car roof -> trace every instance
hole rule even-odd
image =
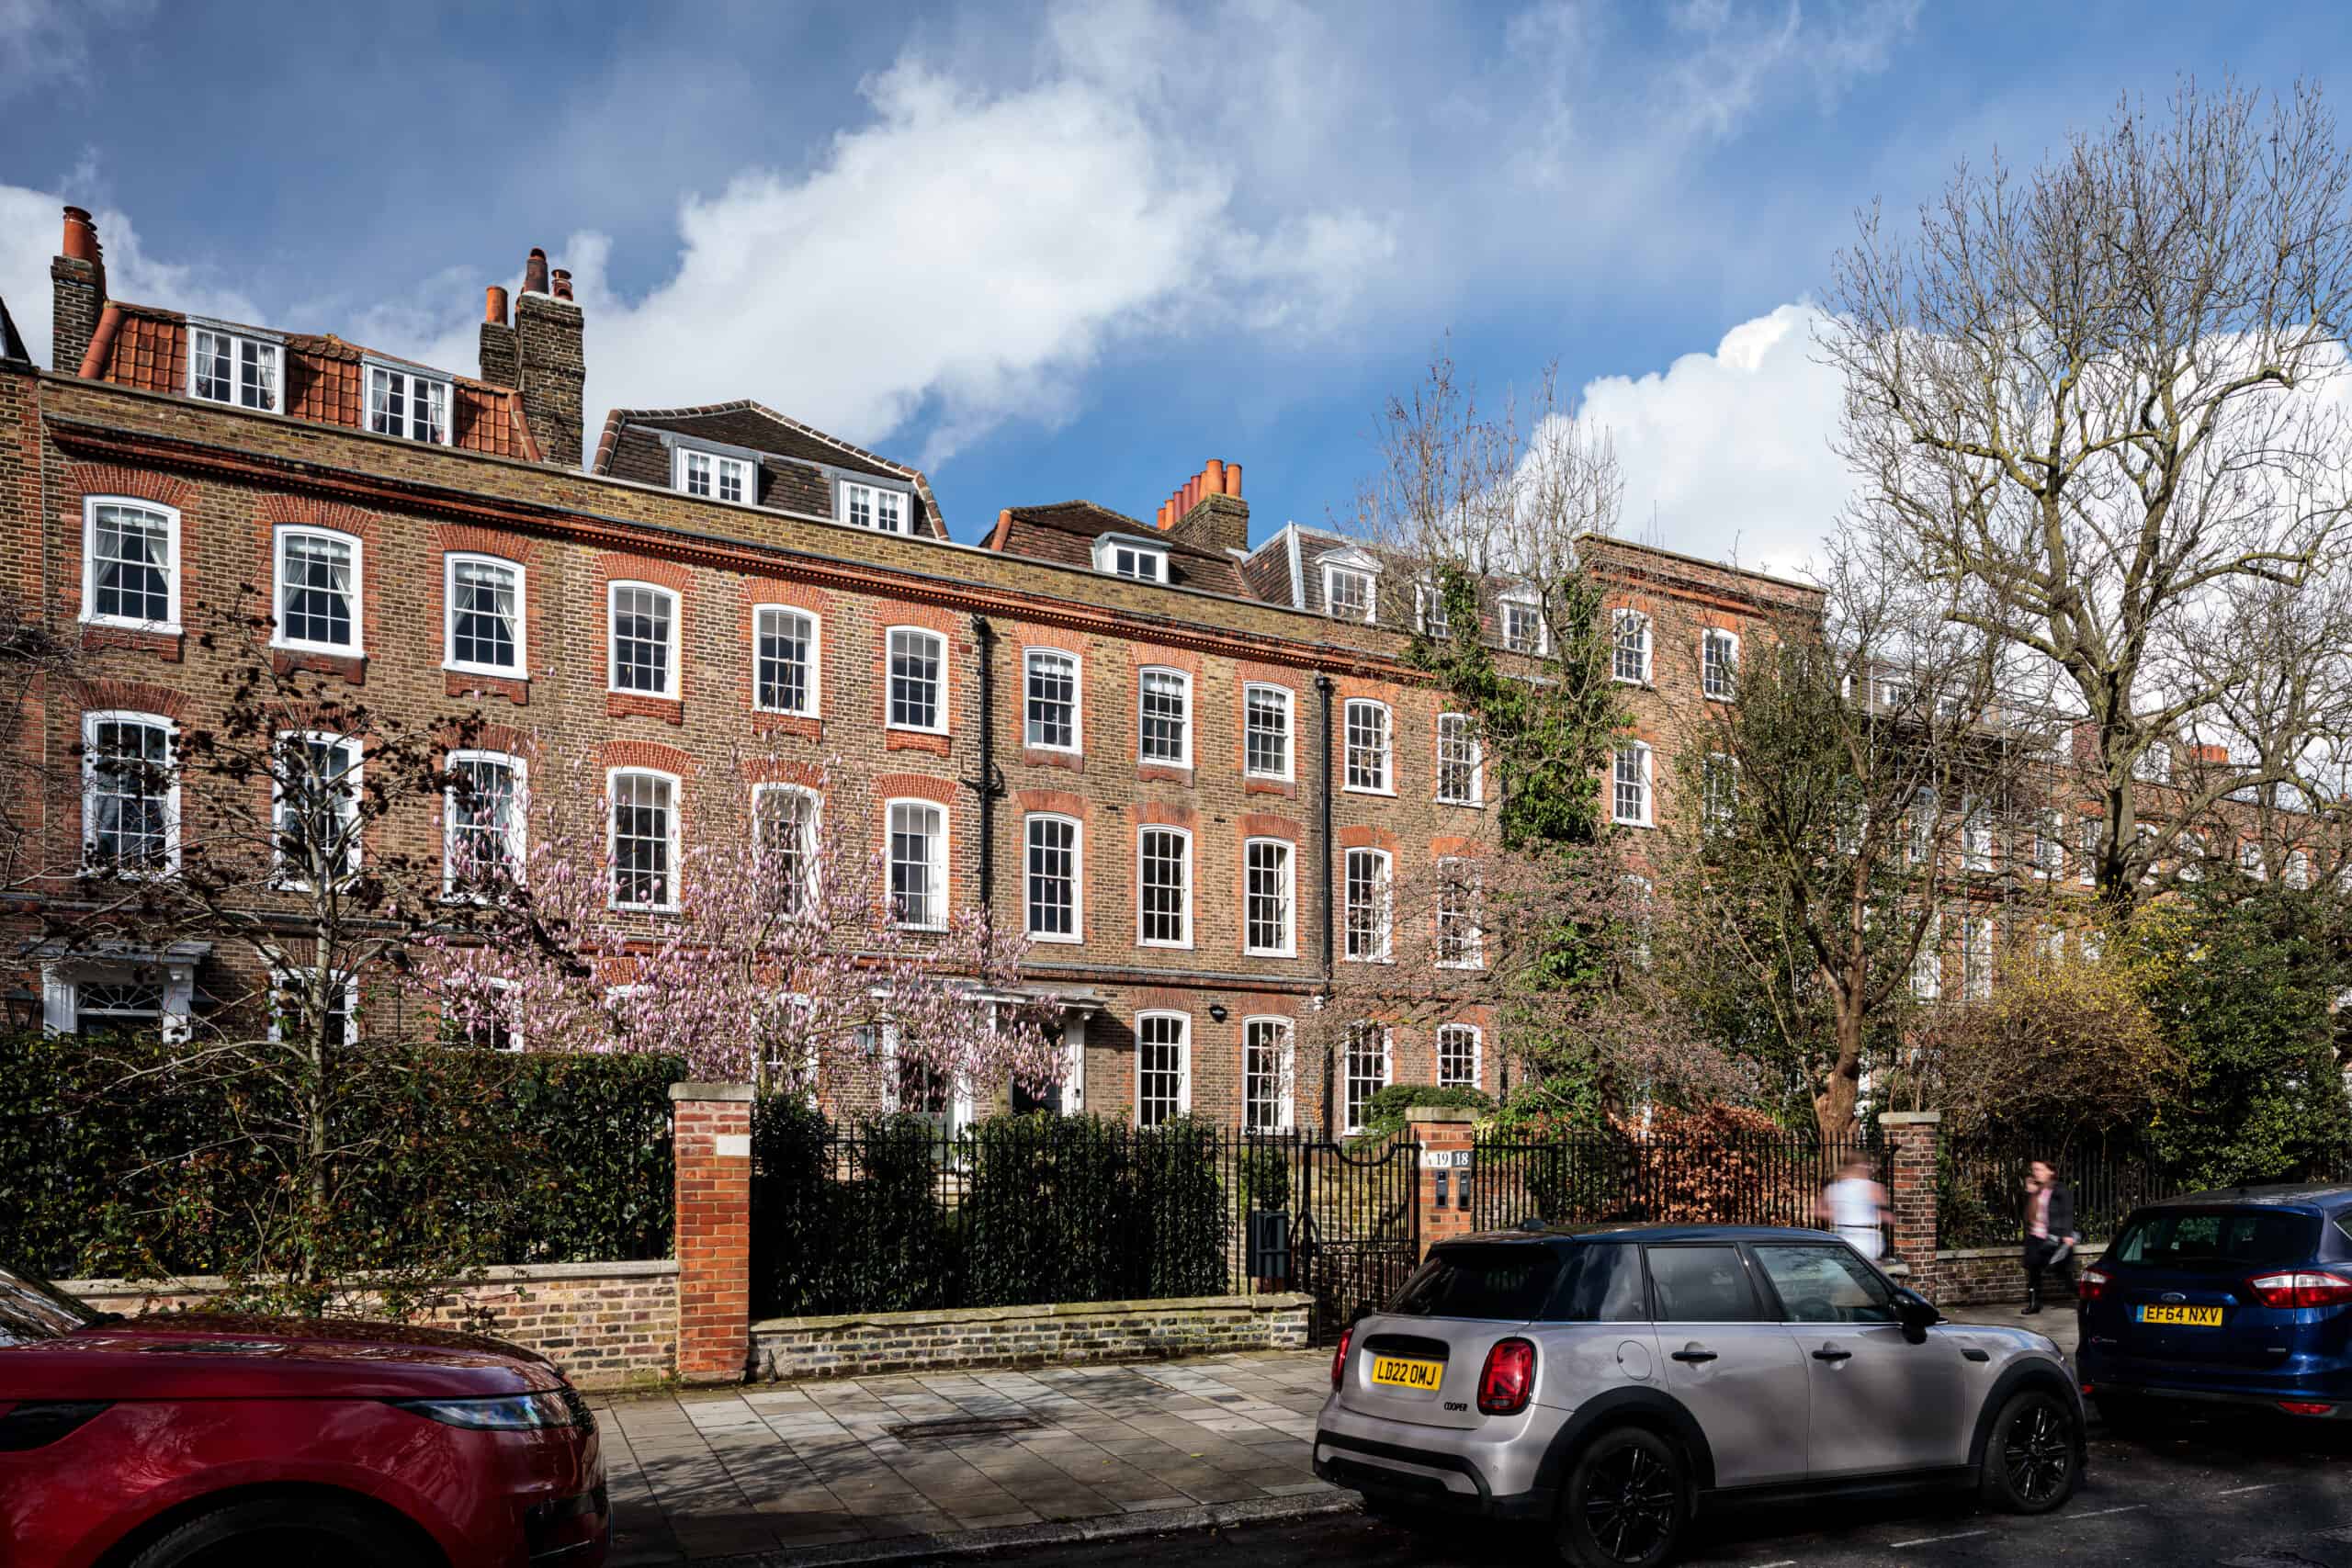
[[[2203,1190],[2153,1201],[2143,1207],[2154,1209],[2240,1205],[2279,1207],[2321,1207],[2352,1200],[2352,1183],[2320,1183],[2250,1185]]]
[[[1709,1224],[1620,1224],[1532,1225],[1516,1229],[1476,1233],[1439,1244],[1444,1246],[1475,1243],[1568,1244],[1595,1243],[1749,1242],[1793,1240],[1836,1242],[1842,1239],[1831,1233],[1793,1227]]]

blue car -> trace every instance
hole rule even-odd
[[[2256,1407],[2315,1420],[2352,1417],[2352,1185],[2251,1187],[2198,1193],[2154,1203],[2132,1213],[2098,1264],[2084,1271],[2078,1299],[2080,1384],[2110,1422],[2176,1402]]]

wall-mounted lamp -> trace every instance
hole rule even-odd
[[[1221,1023],[1227,1020],[1227,1009],[1221,1003],[1212,1003],[1208,1010],[1209,1015],[1213,1021]]]

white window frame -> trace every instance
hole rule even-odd
[[[802,841],[797,847],[802,862],[800,878],[804,887],[797,908],[804,911],[812,908],[818,880],[817,858],[821,841],[823,798],[819,791],[804,784],[777,781],[756,783],[752,788],[752,826],[755,851],[765,851],[758,837],[763,828],[763,801],[772,795],[797,799],[806,803],[806,814],[801,818]]]
[[[1915,998],[1925,1001],[1940,1000],[1942,993],[1941,923],[1939,915],[1930,919],[1913,961],[1909,983]]]
[[[83,839],[85,864],[95,864],[90,858],[96,849],[95,822],[99,760],[96,754],[95,734],[100,724],[135,724],[163,729],[165,739],[166,787],[164,792],[164,831],[163,858],[161,865],[139,869],[114,868],[107,874],[126,881],[175,876],[180,867],[180,784],[176,772],[177,724],[165,715],[122,709],[85,710],[80,725],[83,753]]]
[[[1611,678],[1614,682],[1646,687],[1654,684],[1655,630],[1651,615],[1626,606],[1612,611],[1611,625]],[[1628,626],[1637,628],[1640,634],[1638,645],[1639,673],[1632,676],[1624,674],[1619,667],[1619,654],[1624,650],[1623,640]]]
[[[608,583],[605,637],[608,693],[672,701],[680,700],[683,596],[676,591],[656,583],[637,580],[616,580]],[[620,669],[617,600],[622,591],[647,591],[668,601],[664,684],[659,691],[623,685],[617,682]]]
[[[1023,816],[1022,844],[1022,903],[1024,931],[1032,942],[1080,945],[1085,940],[1084,822],[1066,813],[1035,812]],[[1070,831],[1070,931],[1067,933],[1049,933],[1038,930],[1034,919],[1034,902],[1031,897],[1032,827],[1042,822],[1067,826]]]
[[[1424,637],[1433,641],[1450,640],[1453,631],[1438,584],[1422,580],[1415,584],[1415,627]]]
[[[1724,753],[1709,753],[1701,762],[1701,813],[1703,831],[1712,835],[1726,830],[1736,820],[1739,772],[1737,759]]]
[[[946,930],[950,914],[949,877],[952,863],[950,849],[951,814],[948,806],[929,798],[899,796],[885,800],[885,894],[890,904],[890,919],[899,929],[933,931]],[[895,886],[897,817],[901,806],[936,813],[937,830],[932,837],[924,866],[929,886],[924,919],[906,919],[898,908]]]
[[[1707,627],[1702,631],[1700,656],[1702,695],[1709,701],[1728,702],[1736,694],[1741,639],[1737,633],[1725,628]],[[1714,667],[1709,660],[1709,654],[1717,645],[1726,649],[1722,663],[1726,678],[1725,689],[1719,691],[1713,688],[1710,679]]]
[[[1250,1015],[1240,1020],[1242,1046],[1241,1122],[1244,1132],[1287,1132],[1295,1126],[1295,1020],[1279,1015]],[[1275,1092],[1269,1107],[1273,1119],[1261,1122],[1252,1122],[1250,1053],[1253,1048],[1253,1033],[1270,1029],[1275,1036],[1273,1075]]]
[[[754,711],[813,718],[822,713],[822,618],[814,611],[789,604],[762,604],[754,606],[750,651],[752,703]],[[772,705],[762,701],[762,645],[770,618],[797,617],[807,623],[807,667],[804,705],[796,708]]]
[[[1148,665],[1138,668],[1136,689],[1137,758],[1139,764],[1190,768],[1194,764],[1193,735],[1195,713],[1193,678],[1187,671],[1169,666]],[[1178,734],[1180,757],[1173,759],[1146,753],[1144,696],[1148,683],[1153,676],[1173,676],[1177,682],[1183,712]]]
[[[1195,889],[1194,836],[1190,829],[1159,823],[1145,823],[1137,828],[1136,858],[1136,944],[1142,948],[1189,949],[1193,946],[1193,907]],[[1179,863],[1182,872],[1179,910],[1181,935],[1175,939],[1146,936],[1146,879],[1144,874],[1147,841],[1152,834],[1175,835],[1183,849]]]
[[[1442,804],[1469,807],[1483,807],[1483,742],[1477,732],[1474,716],[1458,712],[1441,712],[1436,722],[1436,802]],[[1450,795],[1444,792],[1449,764],[1446,754],[1448,720],[1456,721],[1456,728],[1464,733],[1456,739],[1468,749],[1469,790],[1464,795]]]
[[[2056,810],[2044,810],[2037,815],[2031,875],[2045,882],[2063,876],[2066,848],[2064,832],[2064,816]]]
[[[663,770],[641,767],[616,767],[605,771],[605,846],[607,874],[607,907],[613,910],[655,913],[675,912],[679,908],[683,829],[683,784],[679,775]],[[650,903],[624,901],[619,897],[621,876],[617,857],[618,834],[616,814],[620,806],[618,785],[623,777],[643,777],[662,782],[667,784],[666,861],[662,900]]]
[[[679,444],[673,448],[673,486],[677,492],[726,504],[752,505],[757,502],[756,469],[749,458]],[[709,465],[709,489],[707,494],[691,488],[692,464],[697,459]],[[723,494],[726,478],[731,470],[741,493],[731,500]]]
[[[454,551],[444,553],[444,670],[510,679],[528,678],[526,570],[520,562],[487,553]],[[458,619],[458,572],[460,565],[486,566],[513,574],[514,612],[511,630],[515,660],[510,667],[458,659],[456,644]]]
[[[360,987],[358,975],[355,972],[344,977],[346,1043],[355,1043],[360,1039]],[[272,972],[270,982],[271,996],[266,1036],[272,1043],[282,1040],[281,1016],[275,1003],[277,993],[288,987],[289,976],[303,973],[303,969],[278,969]]]
[[[1351,1103],[1357,1077],[1353,1070],[1360,1038],[1377,1037],[1379,1072],[1375,1089],[1363,1098],[1366,1107],[1378,1091],[1395,1084],[1394,1027],[1385,1023],[1363,1022],[1351,1026],[1342,1043],[1340,1081],[1342,1118],[1347,1123],[1342,1132],[1351,1135],[1363,1132],[1360,1107]]]
[[[1498,639],[1505,650],[1539,658],[1548,654],[1548,627],[1540,598],[1521,593],[1506,593],[1498,599]],[[1528,613],[1534,625],[1535,634],[1533,641],[1526,647],[1515,647],[1510,636],[1510,620],[1513,610],[1522,610]]]
[[[2310,861],[2308,852],[2300,846],[2290,850],[2282,873],[2282,884],[2291,890],[2307,890],[2311,886]]]
[[[2267,860],[2262,842],[2257,839],[2245,839],[2240,841],[2238,865],[2242,874],[2255,880],[2267,881],[2268,876]]]
[[[83,987],[92,984],[130,985],[142,983],[140,971],[158,971],[161,995],[159,1029],[163,1041],[181,1043],[191,1037],[195,964],[189,960],[153,962],[94,959],[42,964],[43,1032],[53,1036],[80,1033]]]
[[[387,365],[371,360],[364,362],[361,399],[362,431],[371,434],[424,445],[453,446],[457,412],[456,389],[453,380],[414,368]],[[442,392],[444,419],[438,439],[415,437],[407,427],[394,432],[376,431],[373,423],[375,378],[379,375],[401,378],[403,383],[403,426],[413,426],[414,403],[418,388],[438,388]]]
[[[1655,799],[1654,752],[1646,742],[1634,741],[1612,750],[1611,768],[1611,821],[1616,825],[1648,829],[1654,826],[1656,817]],[[1618,773],[1622,760],[1629,753],[1637,758],[1640,773],[1641,808],[1637,815],[1626,816],[1620,808],[1618,792],[1621,782]]]
[[[1976,1001],[1988,999],[1992,993],[1996,945],[1995,920],[1990,916],[1977,916],[1968,919],[1963,934],[1963,987],[1966,999]]]
[[[1389,851],[1370,847],[1353,847],[1343,851],[1340,885],[1341,912],[1340,958],[1342,962],[1382,964],[1393,962],[1394,942],[1394,856]],[[1351,919],[1354,907],[1351,900],[1353,884],[1352,861],[1359,855],[1371,857],[1377,869],[1372,914],[1376,922],[1377,951],[1370,953],[1349,953],[1353,932]]]
[[[949,689],[948,638],[937,631],[918,626],[899,625],[887,627],[884,643],[884,716],[887,728],[913,733],[947,734]],[[934,722],[928,726],[901,722],[895,716],[898,705],[896,699],[898,641],[902,637],[927,639],[933,649],[934,676],[932,705]]]
[[[1138,1127],[1161,1125],[1190,1114],[1192,1103],[1192,1066],[1191,1015],[1181,1011],[1156,1009],[1138,1011],[1135,1019],[1136,1059],[1136,1115]],[[1164,1116],[1147,1122],[1145,1118],[1146,1099],[1145,1094],[1146,1070],[1143,1054],[1148,1045],[1145,1037],[1147,1021],[1176,1021],[1177,1082],[1174,1107]]]
[[[1439,1087],[1464,1087],[1483,1090],[1483,1030],[1477,1025],[1456,1021],[1441,1024],[1434,1034],[1434,1067]],[[1448,1079],[1445,1068],[1448,1036],[1457,1039],[1467,1035],[1471,1066],[1468,1079]]]
[[[836,518],[842,523],[879,533],[906,536],[914,535],[912,489],[863,476],[856,478],[842,477],[838,480]],[[887,496],[895,498],[898,525],[894,527],[883,525],[884,508],[880,498]],[[855,516],[854,492],[864,492],[868,519],[861,523]]]
[[[1377,569],[1326,560],[1321,568],[1326,615],[1329,618],[1369,625],[1376,622],[1377,613],[1379,576]],[[1340,612],[1337,596],[1333,591],[1335,580],[1342,574],[1362,579],[1364,585],[1364,608],[1361,616],[1344,615]]]
[[[505,766],[511,773],[513,818],[506,827],[507,851],[518,881],[522,874],[527,845],[527,761],[522,755],[484,748],[452,750],[445,760],[446,770],[454,773],[463,764],[490,762]],[[443,792],[443,897],[461,897],[455,855],[459,831],[457,817],[457,791],[453,785]]]
[[[340,530],[307,525],[280,525],[274,530],[272,544],[272,647],[343,657],[364,657],[366,653],[365,604],[365,547],[361,538]],[[322,539],[346,547],[350,552],[351,580],[348,591],[352,639],[348,646],[290,637],[287,631],[287,552],[288,542],[297,537]]]
[[[1905,851],[1906,864],[1926,864],[1934,857],[1936,828],[1942,813],[1942,798],[1932,786],[1921,785],[1915,792],[1908,814]]]
[[[2132,778],[2138,781],[2164,784],[2171,784],[2173,772],[2173,749],[2167,741],[2152,741],[2132,761],[2130,772]]]
[[[2097,884],[2097,855],[2104,829],[2102,818],[2086,818],[2082,820],[2078,855],[2080,863],[2078,879],[2081,886],[2091,886]]]
[[[1296,956],[1298,849],[1293,841],[1271,836],[1254,836],[1245,839],[1243,845],[1243,897],[1242,924],[1245,953],[1251,956],[1287,958]],[[1256,895],[1250,883],[1255,872],[1250,863],[1252,852],[1262,848],[1280,851],[1275,859],[1280,884],[1279,898],[1280,942],[1272,946],[1253,944],[1250,941],[1255,921],[1250,908]]]
[[[1471,863],[1463,857],[1442,857],[1438,863],[1440,874],[1433,911],[1433,962],[1437,968],[1462,971],[1484,970],[1483,885],[1474,867],[1465,871],[1457,880],[1448,868],[1471,867]],[[1464,956],[1448,958],[1445,953],[1445,928],[1449,916],[1447,900],[1450,890],[1466,889],[1470,906],[1456,918],[1467,919],[1469,928]]]
[[[93,494],[84,499],[82,624],[171,634],[178,633],[182,628],[181,514],[178,509],[133,497],[113,494]],[[99,613],[96,607],[97,568],[96,548],[97,517],[100,507],[116,507],[149,513],[164,522],[165,534],[166,618],[161,622],[119,615]]]
[[[1024,649],[1022,665],[1022,730],[1024,748],[1069,755],[1083,754],[1084,667],[1081,656],[1064,649],[1042,646]],[[1069,741],[1066,744],[1050,743],[1031,738],[1033,704],[1036,701],[1030,687],[1039,663],[1066,662],[1071,689],[1069,703]]]
[[[1164,584],[1170,582],[1169,550],[1142,540],[1111,536],[1095,541],[1092,557],[1097,571],[1130,581]],[[1149,570],[1128,570],[1132,567]]]
[[[1387,796],[1396,796],[1396,772],[1395,764],[1396,727],[1394,712],[1389,704],[1368,698],[1350,698],[1343,704],[1341,730],[1342,747],[1342,793]],[[1380,761],[1381,783],[1376,785],[1353,783],[1358,749],[1353,737],[1354,716],[1359,709],[1374,710],[1379,716],[1381,740],[1377,750]]]
[[[273,743],[272,788],[272,847],[275,886],[292,890],[309,890],[310,883],[289,874],[281,855],[288,807],[282,781],[274,764],[276,744],[296,736],[305,744],[324,743],[351,750],[353,756],[348,767],[337,777],[347,782],[343,814],[345,820],[346,877],[356,874],[364,863],[363,833],[357,829],[366,751],[361,738],[332,731],[278,731]]]
[[[1295,694],[1291,688],[1274,682],[1245,682],[1243,695],[1243,758],[1245,776],[1287,783],[1295,780],[1296,754]],[[1256,767],[1251,760],[1250,742],[1252,708],[1250,699],[1253,694],[1271,694],[1278,698],[1282,716],[1283,767],[1280,772],[1268,772]]]
[[[188,333],[187,396],[222,407],[281,414],[285,412],[285,356],[283,344],[273,337],[247,331],[235,330],[192,319],[186,323]],[[204,335],[225,340],[231,344],[230,366],[231,397],[212,399],[198,389],[198,337]],[[247,404],[242,398],[242,351],[249,346],[261,352],[270,363],[270,401],[261,405]]]

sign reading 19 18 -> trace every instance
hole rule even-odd
[[[1424,1149],[1421,1155],[1422,1168],[1432,1169],[1469,1168],[1472,1164],[1472,1151],[1464,1149],[1448,1150]]]

